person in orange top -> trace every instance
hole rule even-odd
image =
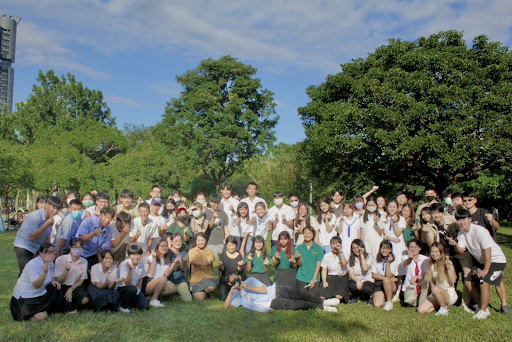
[[[197,233],[195,240],[196,246],[189,251],[189,261],[191,265],[190,284],[190,288],[194,299],[201,301],[205,300],[207,294],[213,292],[217,285],[213,274],[213,270],[212,266],[215,260],[214,255],[212,250],[206,248],[206,237],[204,233]]]

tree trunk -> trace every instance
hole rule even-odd
[[[20,191],[18,187],[17,192],[15,197],[14,206],[14,210],[16,213],[19,207],[19,199]]]

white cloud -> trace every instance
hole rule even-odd
[[[162,107],[151,103],[141,102],[136,102],[132,99],[131,99],[124,97],[115,95],[111,95],[109,96],[105,96],[104,101],[108,103],[118,103],[126,105],[131,107],[138,108],[142,108],[151,109],[160,108]]]
[[[64,0],[5,0],[7,8],[21,8],[28,13],[28,24],[24,18],[20,24],[20,46],[24,60],[33,63],[61,64],[63,57],[72,59],[77,65],[70,65],[75,70],[101,77],[106,75],[79,61],[76,49],[71,42],[96,49],[108,57],[120,51],[140,52],[165,55],[170,53],[196,57],[200,59],[230,54],[259,67],[282,72],[288,65],[332,73],[339,71],[339,62],[348,62],[351,58],[364,57],[390,38],[412,40],[448,29],[463,30],[469,43],[476,35],[486,34],[494,41],[511,43],[512,2],[508,0],[469,1],[419,0],[415,1],[387,0],[310,1],[306,0],[286,1],[211,1],[203,0],[183,2],[159,0],[149,1],[123,0],[94,0],[75,2]],[[37,21],[37,28],[30,20]]]
[[[165,82],[153,82],[149,84],[149,85],[152,90],[155,94],[164,95],[166,95],[170,97],[179,97],[182,90],[177,84],[172,84]]]

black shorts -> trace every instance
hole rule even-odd
[[[492,285],[499,286],[501,282],[504,270],[506,266],[506,263],[491,263],[489,271],[484,278],[479,278],[476,274],[484,268],[484,265],[480,264],[477,262],[468,275],[466,280],[474,283],[478,283],[481,281]]]
[[[377,280],[374,282],[374,286],[373,293],[380,292],[385,292],[382,280]]]
[[[147,295],[145,293],[146,288],[148,284],[149,283],[154,279],[150,277],[146,277],[146,275],[142,280],[141,289],[141,293],[142,291],[143,295]]]

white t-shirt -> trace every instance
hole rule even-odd
[[[382,260],[376,261],[375,259],[371,267],[371,272],[383,276],[385,276],[385,270],[387,266],[387,262],[383,262]],[[397,276],[398,272],[398,266],[400,262],[401,261],[394,260],[390,265],[390,270],[392,274],[392,275]]]
[[[332,215],[330,220],[329,223],[332,227],[332,231],[328,234],[327,229],[324,220],[322,219],[320,224],[319,225],[319,232],[318,230],[319,237],[319,241],[321,246],[329,246],[330,244],[330,239],[335,236],[337,235],[337,230],[336,232],[335,224],[338,219],[335,215]]]
[[[429,259],[428,257],[420,254],[417,261],[412,259],[410,264],[406,268],[406,275],[402,289],[403,291],[415,289],[417,284],[410,284],[410,279],[416,276],[416,264],[418,265],[419,271],[419,275],[424,277],[427,272]]]
[[[263,202],[265,205],[265,210],[268,210],[268,208],[265,200],[261,198],[256,196],[254,200],[251,202],[249,198],[250,197],[245,198],[240,201],[241,202],[247,203],[249,208],[249,214],[252,218],[253,215],[257,215],[255,213],[255,205],[259,202]]]
[[[145,276],[155,279],[166,275],[164,273],[166,269],[170,267],[170,262],[169,264],[165,264],[164,262],[164,258],[160,258],[160,263],[155,263],[155,270],[153,275],[152,276],[149,272],[149,268],[153,261],[153,256],[151,255],[147,257],[148,270]]]
[[[341,263],[341,255],[336,256],[331,252],[325,254],[322,260],[321,265],[322,268],[327,268],[328,271],[328,275],[341,276],[345,276],[348,272],[348,263],[344,267]],[[348,256],[344,255],[346,260],[348,261]]]
[[[344,254],[350,254],[351,249],[352,241],[359,238],[360,226],[360,216],[353,215],[352,219],[349,220],[345,217],[342,222],[339,223],[343,225],[341,234],[339,235],[342,240],[342,249]]]
[[[65,272],[65,267],[66,263],[70,263],[71,267],[63,284],[64,285],[72,286],[81,279],[87,279],[88,277],[87,273],[88,263],[86,259],[82,257],[75,263],[72,262],[72,258],[71,254],[67,254],[59,257],[55,260],[55,264],[54,277],[58,278],[60,276]]]
[[[121,234],[121,232],[119,232],[116,225],[116,221],[113,221],[109,226],[111,229],[112,233],[112,237],[111,241],[115,241]],[[121,242],[121,243],[114,248],[112,248],[112,252],[114,253],[119,249],[125,244],[130,244],[130,233],[126,235]]]
[[[287,231],[292,238],[293,234],[293,228],[290,228],[283,222],[282,215],[285,215],[287,221],[291,221],[295,219],[295,214],[292,208],[286,204],[282,204],[281,208],[279,209],[275,205],[269,209],[268,214],[272,221],[275,221],[275,214],[278,214],[277,224],[275,228],[272,233],[272,240],[277,240],[279,235],[282,231]]]
[[[378,232],[375,227],[375,215],[368,215],[368,219],[367,222],[363,222],[363,216],[361,216],[360,220],[360,225],[363,230],[364,228],[364,240],[367,241],[380,242],[382,241],[382,237]]]
[[[507,261],[505,256],[502,250],[493,239],[487,229],[479,225],[471,224],[471,227],[468,233],[467,233],[462,230],[459,232],[457,237],[458,241],[458,246],[461,248],[466,248],[470,253],[479,263],[484,264],[485,262],[485,249],[491,248],[491,263],[506,263]]]
[[[60,228],[62,217],[58,214],[53,217],[54,221],[51,232],[50,241],[53,244],[56,245],[56,243],[54,244],[54,241],[57,235],[57,232]]]
[[[103,272],[103,266],[100,261],[100,263],[96,264],[91,267],[91,282],[94,284],[98,282],[104,284],[108,278],[111,282],[114,282],[117,278],[118,270],[116,266],[112,264],[107,272]]]
[[[150,217],[146,226],[142,225],[141,217],[138,217],[134,219],[133,218],[131,226],[130,237],[134,237],[140,229],[141,234],[135,243],[142,247],[143,251],[145,252],[147,251],[148,243],[151,238],[156,238],[160,235],[157,226]]]
[[[243,238],[244,234],[248,232],[250,237],[251,236],[255,236],[256,224],[256,222],[252,224],[248,224],[249,219],[248,218],[244,219],[239,218],[239,224],[236,224],[234,220],[236,220],[234,216],[232,223],[233,228],[230,227],[230,231],[236,229],[238,235],[233,235],[235,236],[239,236]]]
[[[137,267],[133,267],[131,284],[127,284],[130,285],[134,285],[136,286],[139,280],[140,279],[144,277],[145,273],[144,265],[143,264],[142,260],[135,266]],[[132,263],[130,259],[126,259],[126,260],[122,262],[119,266],[117,279],[123,279],[127,277],[128,276],[129,268],[127,267],[127,263],[133,264]],[[117,288],[123,287],[127,285],[123,282],[121,282],[116,285],[116,289]]]
[[[368,271],[363,274],[360,265],[360,261],[356,257],[354,264],[354,266],[350,267],[349,265],[349,270],[353,270],[355,277],[362,282],[371,281],[373,284],[374,280],[372,276],[372,268],[374,260],[374,257],[370,254],[368,254],[366,260],[367,264],[371,267],[369,267]]]
[[[151,216],[150,214],[149,218],[154,222],[158,229],[158,237],[155,238],[152,245],[152,249],[155,249],[158,242],[162,239],[160,231],[161,227],[165,225],[166,223],[166,219],[162,216]]]
[[[41,257],[38,256],[28,262],[25,267],[20,277],[17,282],[15,287],[13,291],[13,297],[17,299],[21,297],[26,298],[34,298],[39,297],[43,295],[47,292],[45,287],[53,280],[54,270],[54,262],[48,264],[48,272],[44,281],[41,287],[35,288],[32,283],[39,278],[43,271],[43,267],[44,263]]]
[[[223,197],[220,203],[219,211],[224,211],[226,214],[228,218],[228,223],[230,234],[231,236],[240,237],[239,231],[237,225],[233,224],[236,217],[237,216],[233,217],[233,212],[229,209],[232,204],[232,206],[236,213],[237,209],[238,206],[239,202],[239,201],[235,199],[231,196],[227,202]]]
[[[96,217],[96,213],[95,215],[96,209],[96,205],[93,205],[85,210],[82,215],[82,219],[84,219],[86,218],[86,214],[88,213],[91,215],[88,217]]]
[[[254,237],[258,235],[261,235],[264,239],[266,241],[268,233],[268,229],[267,222],[272,222],[272,221],[269,215],[265,215],[263,219],[259,218],[256,214],[256,218],[254,234],[255,235],[251,235]]]

